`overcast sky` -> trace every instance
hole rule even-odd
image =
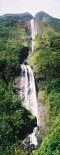
[[[2,15],[6,13],[18,13],[29,12],[33,15],[34,15],[39,11],[44,11],[49,14],[55,17],[60,18],[60,0],[0,0],[0,15]]]

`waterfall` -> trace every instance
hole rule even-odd
[[[36,116],[37,120],[37,126],[38,124],[38,113],[37,98],[36,93],[35,82],[33,72],[30,66],[28,65],[23,64],[21,65],[21,69],[20,84],[20,93],[19,93],[21,100],[22,98],[23,103],[27,110],[28,109],[32,114],[32,115]],[[34,46],[35,32],[35,23],[33,18],[31,21],[31,39],[32,37],[31,47],[32,53],[34,50]],[[30,145],[32,145],[32,143],[35,147],[36,145],[37,147],[38,143],[36,135],[37,128],[38,127],[34,128],[33,133],[32,133],[29,135],[30,139]]]
[[[21,70],[20,85],[20,96],[23,101],[25,106],[33,115],[37,117],[38,116],[37,107],[37,99],[36,95],[35,82],[33,72],[30,66],[28,65],[26,65],[22,64],[21,66]]]
[[[20,84],[20,96],[23,102],[24,102],[24,105],[29,111],[29,107],[28,102],[29,102],[28,99],[29,101],[28,94],[28,88],[27,90],[28,86],[28,82],[27,73],[26,65],[22,64],[21,67],[21,71]]]
[[[30,139],[30,145],[34,146],[33,145],[36,147],[38,144],[38,140],[39,142],[40,136],[39,138],[40,132],[42,134],[45,128],[44,117],[45,116],[44,113],[46,106],[44,109],[43,105],[38,103],[37,100],[36,92],[35,83],[33,72],[30,66],[28,65],[24,62],[25,63],[21,64],[21,73],[19,77],[17,78],[16,79],[16,88],[18,88],[17,91],[18,96],[20,96],[20,97],[23,102],[22,102],[26,109],[28,109],[32,114],[32,115],[36,116],[37,120],[37,127],[34,128],[32,133],[28,136]],[[35,35],[37,35],[37,27],[35,22],[33,18],[31,21],[31,33],[32,43],[31,41],[32,53],[34,50],[34,43]]]
[[[32,40],[31,47],[33,53],[34,50],[34,45],[35,33],[35,23],[33,18],[31,21],[31,36]]]
[[[35,82],[33,72],[30,66],[24,63],[22,64],[21,65],[21,73],[20,77],[16,79],[17,84],[18,83],[17,85],[19,90],[18,89],[18,94],[23,102],[22,102],[24,107],[29,110],[32,114],[34,116],[37,118],[37,126],[39,125],[38,110],[37,98],[36,93]],[[34,144],[32,145],[36,146],[38,145],[38,141],[36,136],[37,128],[36,126],[33,130],[33,134],[32,132],[28,137],[30,138],[30,145]],[[34,50],[34,46],[35,32],[35,22],[33,18],[31,21],[31,36],[32,40],[31,45],[32,53]]]
[[[25,107],[35,116],[36,116],[37,120],[37,125],[38,123],[38,113],[37,100],[36,93],[35,82],[33,72],[30,66],[28,65],[22,64],[21,66],[21,70],[20,85],[20,96],[22,100]],[[38,144],[37,139],[35,135],[36,131],[36,128],[35,127],[33,133],[29,135],[30,139],[30,144],[34,144],[36,146]]]

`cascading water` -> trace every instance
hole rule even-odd
[[[38,114],[37,99],[36,95],[35,82],[33,72],[30,66],[28,65],[22,64],[21,66],[21,70],[20,85],[20,94],[19,94],[22,100],[25,107],[35,116],[36,116],[37,120],[37,124],[38,126]],[[32,37],[31,47],[32,53],[34,50],[34,46],[35,32],[35,23],[33,18],[31,21],[31,39]],[[29,135],[30,139],[30,144],[34,144],[36,147],[38,144],[37,138],[35,134],[36,134],[37,127],[35,129],[34,127],[33,133]]]
[[[32,147],[29,148],[32,148],[33,146],[34,144],[35,148],[38,144],[40,137],[40,135],[42,135],[44,131],[45,127],[45,121],[44,116],[45,118],[44,110],[45,112],[47,108],[45,107],[41,104],[37,102],[37,98],[36,94],[35,83],[33,72],[30,66],[25,63],[21,65],[21,75],[17,78],[16,79],[15,83],[16,85],[18,96],[20,96],[21,100],[22,98],[23,104],[26,108],[27,109],[35,116],[36,116],[37,120],[37,128],[36,126],[33,130],[33,134],[32,132],[27,138],[29,137],[30,139],[30,145],[28,146],[32,145]],[[34,21],[32,18],[31,23],[31,29],[32,45],[32,51],[34,51],[34,42],[35,36],[37,33],[37,29]]]
[[[31,21],[31,36],[32,40],[31,47],[32,53],[34,50],[34,45],[35,33],[35,23],[33,18]]]
[[[38,117],[37,104],[37,99],[36,95],[35,82],[33,72],[30,66],[28,65],[26,65],[22,64],[21,66],[21,70],[20,85],[20,96],[24,103],[25,107],[29,110],[30,110],[30,111],[34,116]]]
[[[20,85],[20,96],[22,100],[25,107],[35,116],[36,116],[37,120],[37,125],[38,123],[38,113],[37,102],[36,91],[35,86],[35,82],[33,72],[30,66],[28,65],[22,64],[21,66],[21,70]],[[29,135],[30,139],[30,144],[34,144],[36,146],[38,144],[37,139],[35,135],[36,131],[36,129],[35,127],[33,133]]]
[[[22,100],[24,103],[25,107],[29,110],[29,105],[28,104],[29,100],[28,95],[28,88],[27,90],[28,86],[28,82],[27,73],[26,65],[22,64],[21,67],[21,71],[20,84],[20,96]]]

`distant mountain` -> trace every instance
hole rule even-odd
[[[38,23],[39,22],[43,24],[43,26],[49,26],[55,29],[55,31],[58,31],[59,33],[60,29],[60,19],[54,18],[46,13],[42,11],[41,11],[37,13],[34,18],[37,22]],[[3,24],[4,22],[5,26],[7,22],[7,25],[11,25],[12,23],[12,27],[18,20],[18,22],[21,21],[22,22],[31,20],[33,17],[30,13],[26,12],[27,13],[13,14],[7,14],[0,16],[0,23]],[[38,31],[40,31],[40,27],[39,26]],[[30,24],[29,22],[28,26]]]
[[[35,16],[34,18],[36,19],[34,20],[41,21],[44,25],[48,26],[52,26],[56,31],[60,31],[60,19],[55,18],[42,11],[40,12],[38,12]]]
[[[32,19],[33,17],[30,13],[26,12],[27,13],[14,14],[5,14],[1,16],[0,17],[0,22],[1,22],[5,21],[4,22],[8,21],[8,23],[12,21],[15,22],[19,20],[23,21],[27,21]]]
[[[50,16],[46,13],[42,11],[37,13],[36,12],[35,19],[40,19],[49,18]]]
[[[3,25],[6,26],[13,26],[18,23],[20,22],[22,28],[24,25],[24,27],[29,27],[30,23],[30,21],[33,17],[30,13],[26,12],[27,13],[14,14],[5,14],[1,16],[0,17],[0,22],[3,27]],[[27,26],[25,25],[27,24]],[[28,22],[29,23],[27,23],[27,22]],[[30,34],[30,33],[29,32],[29,34]]]

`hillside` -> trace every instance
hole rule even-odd
[[[34,19],[38,21],[36,22],[43,24],[45,26],[51,26],[51,27],[55,29],[53,30],[60,32],[60,20],[56,18],[54,18],[46,13],[42,11],[40,12],[38,12],[35,16],[34,18],[36,18]]]
[[[60,20],[52,17],[43,12],[40,12],[36,14],[35,19],[35,23],[37,31],[37,34],[35,40],[35,50],[31,55],[28,60],[33,69],[35,76],[38,89],[38,92],[40,96],[40,101],[43,105],[47,105],[48,109],[47,116],[45,132],[43,138],[42,136],[42,141],[39,148],[34,152],[34,155],[59,155],[60,153],[60,138],[59,134],[60,130]]]
[[[14,80],[19,74],[20,76],[20,65],[28,55],[30,43],[30,38],[31,38],[29,30],[30,26],[30,21],[32,17],[31,15],[27,13],[28,14],[14,15],[5,15],[0,17],[0,143],[1,141],[0,149],[0,153],[1,155],[5,155],[9,154],[11,155],[15,154],[15,150],[21,145],[21,141],[25,138],[26,138],[28,134],[32,132],[34,127],[36,126],[36,118],[32,116],[30,112],[23,107],[21,99],[17,96],[14,82],[16,80]],[[26,31],[26,25],[27,27],[27,31],[29,32],[29,36],[28,33]]]
[[[27,32],[29,32],[30,25],[27,24],[27,21],[29,24],[32,17],[30,14],[26,13],[27,14],[15,15],[4,15],[0,17],[0,69],[1,75],[0,73],[0,78],[4,78],[2,79],[7,82],[13,77],[19,73],[20,67],[20,63],[27,57],[29,49],[30,43],[30,32],[29,35],[26,33],[26,24],[27,26]],[[27,52],[24,52],[25,51]]]
[[[23,104],[21,100],[17,95],[17,91],[15,87],[15,78],[16,78],[21,75],[20,74],[21,70],[20,71],[20,66],[24,61],[26,58],[28,63],[32,68],[35,76],[36,85],[37,89],[37,93],[39,96],[39,103],[41,103],[44,107],[46,104],[47,110],[47,115],[46,113],[47,118],[45,124],[45,129],[44,134],[40,136],[42,138],[38,141],[40,142],[37,149],[32,153],[35,155],[60,155],[60,102],[60,20],[52,17],[47,14],[44,12],[40,12],[36,14],[34,18],[36,31],[36,36],[34,41],[35,45],[34,50],[35,51],[30,54],[29,52],[31,45],[31,20],[33,18],[31,14],[27,13],[21,14],[6,14],[2,16],[0,16],[0,142],[1,140],[0,153],[2,155],[25,155],[30,154],[29,152],[31,148],[30,149],[27,145],[27,154],[25,149],[25,152],[23,148],[24,147],[20,147],[23,140],[32,132],[34,127],[36,127],[37,123],[35,117],[31,115],[31,113],[23,107]],[[28,142],[26,143],[29,143],[29,139]]]

